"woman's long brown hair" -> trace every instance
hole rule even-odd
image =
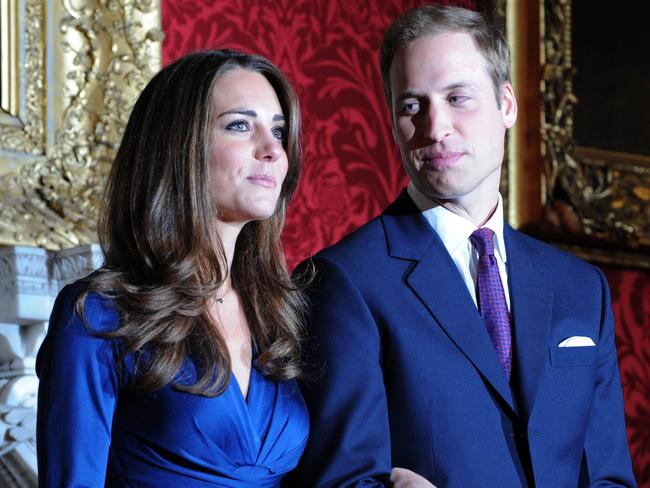
[[[230,70],[243,69],[261,73],[274,88],[286,119],[285,149],[288,159],[288,170],[274,214],[269,219],[247,223],[237,239],[231,271],[232,286],[238,292],[258,354],[257,367],[269,377],[280,380],[298,377],[303,297],[288,275],[280,240],[287,206],[298,182],[301,156],[299,141],[300,117],[297,97],[283,73],[265,58],[229,50],[198,52],[185,56],[160,71],[148,84],[134,106],[112,168],[98,225],[99,238],[105,257],[104,267],[88,278],[89,287],[76,303],[82,316],[84,299],[90,291],[113,298],[121,315],[120,328],[102,336],[121,339],[124,345],[122,358],[134,354],[136,375],[130,387],[139,393],[152,392],[174,381],[174,387],[193,393],[208,396],[218,395],[228,386],[231,375],[231,362],[224,339],[207,312],[207,305],[226,278],[227,266],[223,247],[216,230],[217,207],[210,186],[213,117],[212,108],[216,81]],[[182,364],[189,359],[196,365],[197,375],[190,383],[178,377]]]

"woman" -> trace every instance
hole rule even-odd
[[[100,215],[99,234],[106,264],[91,276],[65,288],[57,298],[46,339],[38,355],[37,370],[40,380],[37,433],[40,486],[276,487],[285,473],[294,467],[305,445],[309,427],[305,407],[294,379],[299,375],[299,340],[302,298],[288,277],[279,238],[287,205],[299,179],[299,106],[293,90],[284,75],[266,59],[233,51],[209,51],[191,54],[166,67],[147,85],[134,107],[108,181],[106,203]]]

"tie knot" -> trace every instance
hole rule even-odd
[[[494,232],[490,229],[486,227],[483,227],[478,229],[471,234],[470,239],[472,243],[479,253],[479,258],[485,255],[492,256],[494,255],[494,251],[493,240]]]

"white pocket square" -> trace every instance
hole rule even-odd
[[[573,336],[566,339],[559,343],[558,347],[584,347],[595,346],[594,342],[591,338],[584,336]]]

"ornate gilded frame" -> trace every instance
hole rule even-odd
[[[573,64],[571,34],[572,5],[570,0],[544,0],[525,2],[514,0],[496,0],[495,5],[496,16],[504,20],[513,53],[513,79],[520,106],[520,117],[509,137],[507,171],[505,175],[508,192],[508,214],[510,222],[516,227],[565,248],[590,261],[602,264],[650,269],[650,160],[642,156],[609,152],[578,147],[574,137],[574,110],[578,101],[573,90],[575,68]]]
[[[102,186],[134,100],[151,76],[161,67],[162,39],[160,2],[153,0],[0,0],[0,76],[0,245],[24,245],[58,249],[96,242],[96,221]]]

